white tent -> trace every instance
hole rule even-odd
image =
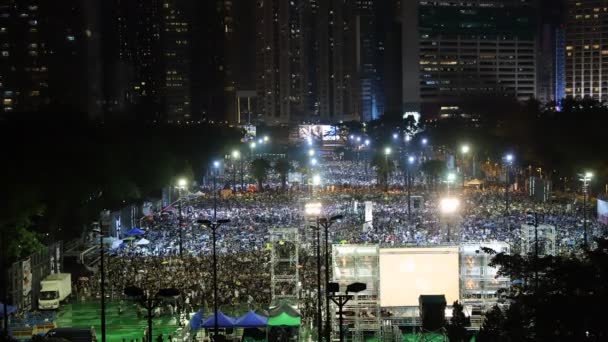
[[[141,239],[136,242],[135,241],[135,245],[147,245],[151,242],[150,241],[144,238]]]

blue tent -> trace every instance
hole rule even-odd
[[[142,235],[146,232],[136,227],[134,227],[125,233],[126,236],[141,235]]]
[[[201,310],[197,311],[192,317],[190,321],[190,324],[191,330],[200,330],[203,324],[203,311]]]
[[[235,319],[231,317],[227,316],[220,311],[218,311],[218,327],[223,328],[230,328],[234,327],[235,323]],[[215,315],[212,315],[204,321],[202,325],[202,327],[207,328],[214,328],[215,320]]]
[[[15,313],[17,310],[17,306],[7,305],[7,314],[9,315]],[[0,304],[0,317],[4,317],[4,305],[1,301]]]
[[[268,318],[257,314],[253,311],[250,310],[248,313],[243,316],[238,318],[235,323],[235,327],[244,328],[267,327]]]

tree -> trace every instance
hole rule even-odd
[[[447,328],[448,333],[449,341],[454,342],[464,342],[468,340],[466,338],[467,334],[466,327],[469,323],[464,313],[463,306],[457,300],[453,304],[452,318],[451,316],[450,322]]]
[[[438,160],[428,160],[421,165],[421,170],[425,175],[431,188],[434,188],[438,180],[446,171],[446,165],[444,161]]]
[[[291,166],[289,162],[286,158],[282,158],[275,162],[274,166],[274,170],[279,174],[281,181],[282,190],[285,191],[286,187],[288,173],[291,171]]]
[[[391,173],[393,173],[395,169],[395,165],[392,159],[388,156],[382,153],[377,152],[373,157],[371,164],[374,168],[375,167],[378,179],[378,184],[384,185],[385,191],[388,191],[388,184],[389,178]]]
[[[502,311],[498,306],[495,306],[486,313],[484,321],[477,337],[477,341],[484,342],[492,342],[501,341],[501,331],[504,319]]]
[[[266,159],[262,158],[258,158],[253,160],[251,164],[252,173],[253,177],[257,182],[259,191],[263,191],[263,184],[266,180],[268,176],[268,173],[271,168],[270,163]]]

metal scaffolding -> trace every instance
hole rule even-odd
[[[300,244],[299,237],[298,228],[274,228],[270,230],[270,252],[271,256],[270,260],[271,280],[271,299],[273,304],[277,304],[281,302],[297,305],[300,291],[298,262],[299,258],[299,248]]]
[[[353,313],[344,317],[344,326],[349,328],[344,330],[350,335],[352,341],[363,341],[366,335],[371,335],[379,337],[381,327],[379,285],[379,245],[332,245],[333,256],[332,260],[333,276],[333,281],[339,283],[342,290],[348,285],[355,282],[366,283],[367,290],[354,294],[353,299],[344,307],[344,311]],[[338,331],[337,321],[334,315],[332,332]]]
[[[521,254],[534,254],[536,245],[538,238],[538,255],[541,256],[556,255],[556,231],[555,226],[546,224],[540,224],[535,229],[535,225],[521,224]]]

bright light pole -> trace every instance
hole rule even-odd
[[[415,157],[411,156],[408,157],[407,172],[407,178],[406,182],[408,190],[408,220],[411,219],[411,184],[412,180],[411,173],[411,169],[413,166],[415,162]]]
[[[580,176],[579,180],[582,182],[583,188],[582,187],[584,197],[583,200],[583,219],[584,247],[588,249],[588,244],[587,221],[587,211],[588,191],[589,183],[593,177],[593,173],[588,171]]]
[[[232,160],[233,178],[233,190],[236,194],[236,169],[235,160],[239,159],[240,157],[240,152],[237,150],[233,150],[232,155]]]
[[[317,315],[316,319],[317,327],[317,341],[322,341],[322,311],[321,288],[321,270],[320,247],[320,229],[318,219],[316,221],[316,226],[310,226],[316,233],[316,250],[317,272]],[[305,206],[305,215],[308,217],[313,218],[311,217],[317,218],[321,215],[322,205],[320,202],[315,202],[313,203],[307,203]]]
[[[105,292],[105,278],[104,257],[104,253],[103,236],[101,228],[98,230],[92,230],[100,235],[100,262],[101,282],[100,286],[101,302],[101,342],[106,342],[106,315]],[[9,317],[4,316],[5,322]],[[6,298],[3,299],[6,300]]]
[[[470,152],[470,148],[469,145],[463,145],[462,147],[461,145],[462,160],[462,175],[463,189],[465,185],[465,161],[466,155]]]
[[[453,173],[449,173],[447,176],[446,180],[447,188],[447,192],[448,196],[450,192],[450,184],[455,182],[456,178],[456,175]]]
[[[505,216],[509,216],[509,200],[508,193],[510,178],[509,171],[510,173],[510,168],[512,165],[514,158],[515,157],[511,154],[507,154],[504,159],[505,159],[505,170],[506,168],[505,177]]]
[[[231,221],[227,219],[220,220],[216,220],[214,212],[214,221],[204,220],[200,220],[196,222],[211,229],[212,231],[212,239],[213,247],[212,251],[213,257],[213,290],[214,294],[213,298],[214,312],[214,336],[213,341],[217,341],[219,328],[218,325],[218,292],[217,269],[217,264],[216,241],[216,232],[219,227],[223,224],[229,223]]]
[[[179,232],[179,250],[180,258],[184,257],[183,256],[183,227],[182,200],[182,195],[181,191],[186,189],[187,185],[187,180],[183,178],[182,178],[178,180],[177,186],[179,199],[178,202],[179,217],[178,221],[179,227],[178,226]]]
[[[216,190],[217,176],[219,171],[220,163],[219,161],[214,161],[213,164],[213,170],[214,168],[213,175],[214,173],[213,182],[214,202],[214,220],[216,220],[217,204],[217,188]]]
[[[459,200],[455,198],[449,198],[449,197],[441,200],[440,205],[440,209],[441,213],[447,216],[450,216],[454,214],[457,210],[460,204]],[[449,223],[450,218],[448,218],[446,222],[447,224],[447,239],[449,243],[451,239],[450,222]]]
[[[386,147],[384,150],[385,160],[385,191],[388,191],[389,187],[389,177],[390,173],[389,166],[389,162],[388,158],[392,151],[390,147]]]

